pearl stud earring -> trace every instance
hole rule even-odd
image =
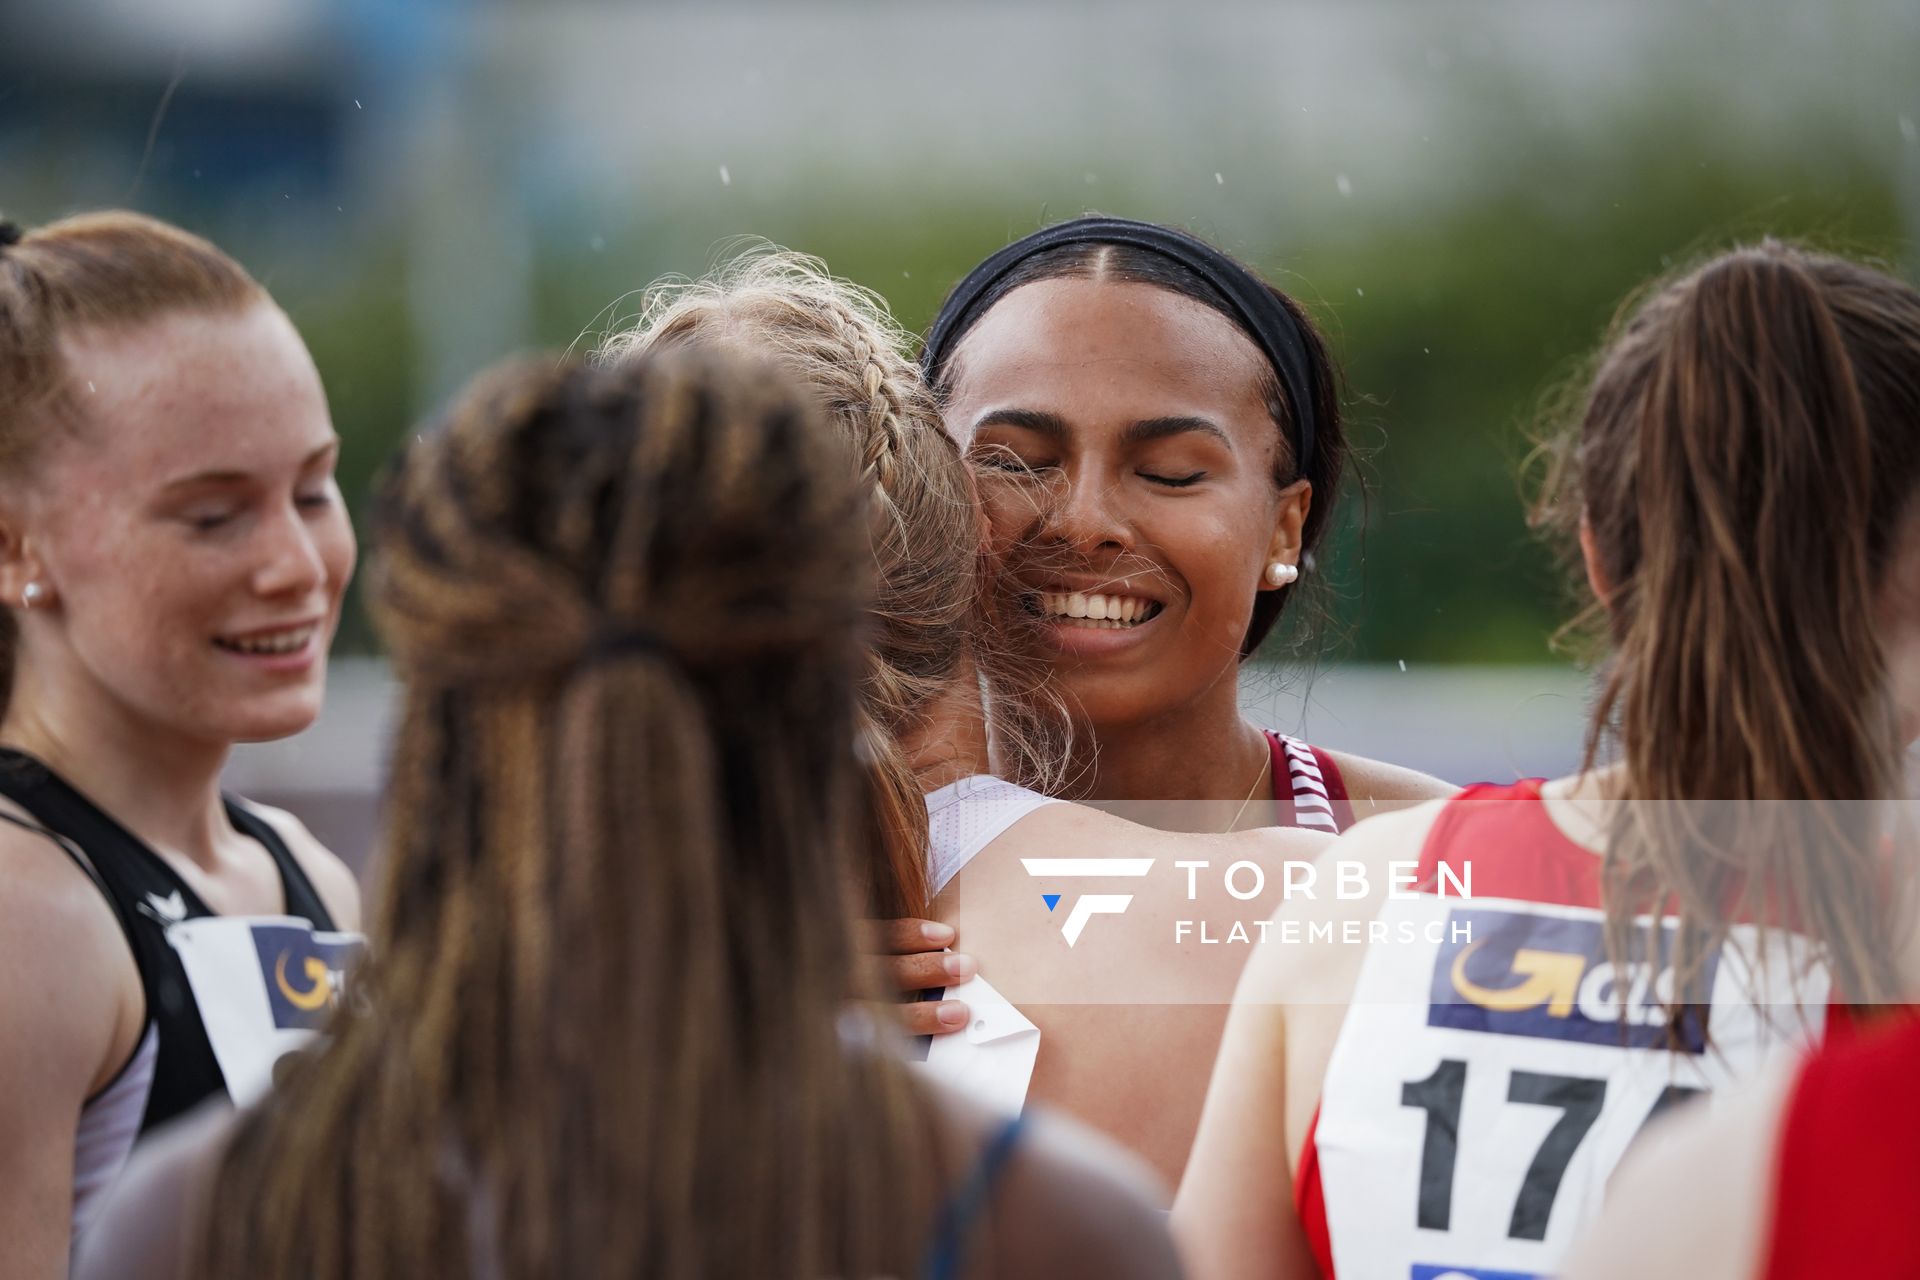
[[[43,589],[38,582],[29,582],[24,586],[21,596],[21,606],[25,609],[30,609],[40,602],[43,594]]]
[[[1298,567],[1292,564],[1276,561],[1268,565],[1265,574],[1266,581],[1273,586],[1278,587],[1290,584],[1300,576]]]

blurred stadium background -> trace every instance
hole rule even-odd
[[[1323,0],[1319,3],[851,0],[552,3],[498,0],[0,0],[0,212],[29,225],[89,206],[131,205],[186,224],[239,254],[287,307],[315,350],[346,445],[342,484],[356,502],[400,433],[475,370],[513,349],[583,345],[633,312],[637,289],[665,272],[700,273],[743,234],[807,250],[888,297],[909,327],[923,327],[949,285],[985,252],[1042,223],[1091,208],[1187,225],[1264,269],[1310,303],[1343,354],[1367,495],[1350,494],[1336,550],[1321,567],[1335,590],[1330,631],[1281,636],[1249,699],[1278,726],[1464,780],[1564,769],[1578,755],[1585,678],[1547,644],[1568,603],[1550,555],[1527,530],[1518,474],[1551,392],[1571,376],[1627,290],[1699,252],[1768,231],[1880,257],[1912,275],[1920,216],[1920,0],[1531,0]],[[295,805],[349,857],[364,850],[387,698],[384,671],[374,659],[341,663],[326,721],[303,739],[241,753],[234,781]],[[372,639],[354,607],[338,652],[371,655]]]

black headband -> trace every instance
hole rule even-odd
[[[1312,459],[1315,441],[1314,382],[1308,342],[1296,317],[1261,280],[1217,249],[1186,233],[1151,223],[1110,217],[1088,216],[1045,228],[997,251],[968,274],[947,298],[928,333],[921,356],[922,371],[931,383],[960,334],[973,321],[979,300],[1022,261],[1057,246],[1077,244],[1122,244],[1156,253],[1185,267],[1217,290],[1261,347],[1276,372],[1292,408],[1298,431],[1298,468],[1304,474]]]

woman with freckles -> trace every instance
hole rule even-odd
[[[279,1053],[324,1017],[353,946],[359,904],[352,874],[290,816],[222,796],[220,774],[233,743],[284,738],[310,725],[321,707],[327,655],[356,548],[332,475],[338,445],[313,361],[285,315],[239,265],[205,241],[138,214],[104,213],[71,218],[28,233],[0,224],[0,611],[0,1082],[0,1225],[10,1278],[65,1275],[72,1234],[141,1135],[210,1096],[263,1090]]]

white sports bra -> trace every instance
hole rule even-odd
[[[932,893],[938,895],[973,857],[1016,822],[1037,809],[1060,801],[990,775],[972,775],[925,795],[930,824],[930,868]]]

